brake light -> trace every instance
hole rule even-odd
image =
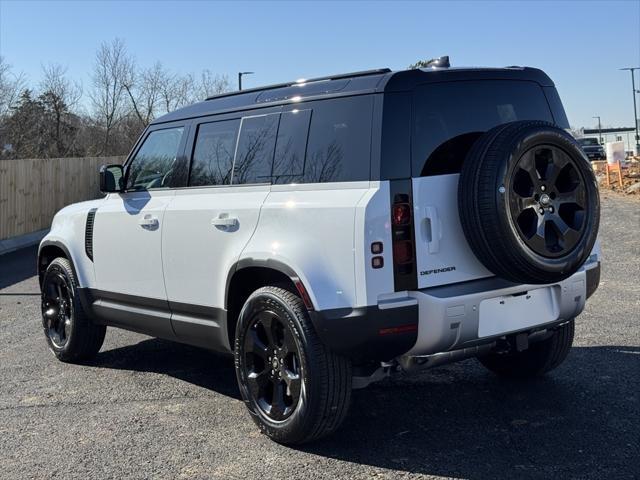
[[[392,216],[393,224],[397,226],[402,225],[408,225],[411,221],[411,209],[409,204],[403,203],[393,204]]]
[[[417,289],[417,282],[415,260],[414,227],[412,204],[412,191],[411,180],[406,180],[394,180],[390,182],[391,190],[391,227],[393,262],[394,278],[394,286],[396,291]]]

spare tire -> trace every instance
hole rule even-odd
[[[600,207],[597,184],[590,164],[574,138],[565,131],[546,122],[536,121],[519,121],[497,126],[480,137],[472,147],[463,164],[458,190],[459,212],[465,236],[477,258],[493,273],[508,280],[519,283],[543,284],[560,281],[572,275],[585,261],[593,248],[598,232]]]

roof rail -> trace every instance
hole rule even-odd
[[[259,92],[309,83],[359,77],[386,73],[390,73],[392,69],[386,68],[379,68],[381,69],[376,69],[340,74],[301,80],[270,85],[266,86],[228,92],[215,95],[206,98],[206,100],[210,100],[253,92]]]

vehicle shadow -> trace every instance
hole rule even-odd
[[[340,430],[330,437],[295,449],[320,456],[397,471],[473,479],[488,478],[539,478],[543,477],[602,478],[637,478],[640,474],[640,347],[607,346],[603,347],[575,347],[564,364],[547,377],[526,381],[505,381],[485,371],[474,359],[412,375],[401,375],[353,392],[350,413]],[[235,399],[239,399],[232,358],[196,348],[150,338],[138,344],[100,353],[94,364],[99,367],[160,373],[195,384]]]
[[[18,250],[0,255],[0,289],[2,289],[23,281],[37,274],[36,268],[38,245],[28,247]]]
[[[240,399],[240,395],[237,387],[233,360],[232,356],[219,354],[215,352],[153,337],[138,343],[110,350],[100,352],[95,359],[88,363],[94,367],[163,374],[216,392],[235,399]]]

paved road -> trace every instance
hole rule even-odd
[[[39,323],[39,300],[33,270],[33,249],[0,258],[0,478],[229,478],[258,479],[305,478],[430,478],[434,477],[485,478],[640,478],[640,203],[609,195],[604,200],[602,236],[605,260],[602,285],[578,320],[575,347],[566,362],[549,377],[525,383],[500,381],[471,360],[416,375],[393,378],[355,393],[349,418],[335,437],[299,449],[279,446],[258,433],[239,399],[231,360],[202,350],[111,329],[98,359],[85,367],[58,363],[46,349]]]

